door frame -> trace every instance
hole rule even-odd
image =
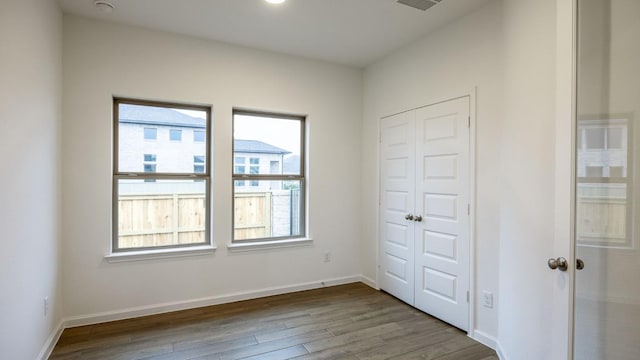
[[[378,134],[376,171],[378,175],[377,185],[378,189],[377,194],[377,200],[378,204],[377,211],[376,242],[376,289],[380,288],[381,253],[380,248],[381,225],[382,215],[380,210],[382,189],[380,178],[381,176],[381,163],[382,159],[381,152],[381,128],[383,119],[406,112],[441,103],[466,97],[469,97],[469,115],[470,119],[469,134],[469,204],[470,208],[469,223],[469,297],[468,305],[469,309],[468,330],[468,336],[488,346],[495,348],[495,339],[487,339],[484,335],[476,339],[475,328],[475,314],[476,298],[475,293],[476,289],[475,278],[476,271],[475,252],[476,245],[475,238],[476,227],[475,223],[476,205],[476,97],[477,87],[475,86],[470,89],[463,91],[459,91],[447,96],[428,99],[422,104],[415,104],[410,108],[400,111],[382,116],[377,119],[377,130]]]
[[[556,103],[555,136],[555,186],[556,192],[554,208],[555,213],[554,242],[548,257],[564,256],[570,264],[568,271],[555,273],[551,303],[553,324],[552,330],[551,358],[556,359],[574,359],[574,319],[575,269],[576,254],[575,231],[576,156],[577,106],[577,70],[578,0],[556,0]]]

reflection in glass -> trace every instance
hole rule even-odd
[[[640,155],[637,143],[640,138],[640,126],[636,123],[640,112],[640,72],[637,67],[640,62],[640,33],[640,0],[578,0],[578,15],[576,163],[576,257],[584,261],[584,269],[575,273],[574,327],[574,360],[640,360],[640,282],[636,280],[640,275],[640,245],[636,236],[640,222],[638,203],[640,184],[637,180]]]
[[[578,243],[584,245],[613,246],[617,247],[630,245],[631,237],[631,222],[630,189],[631,177],[627,175],[632,173],[628,160],[630,156],[628,147],[629,121],[625,119],[587,120],[578,120],[577,133],[578,141],[577,153],[576,226]]]

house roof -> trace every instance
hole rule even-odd
[[[286,174],[299,174],[300,172],[300,156],[298,155],[292,155],[290,156],[285,158],[283,162],[283,173]]]
[[[137,105],[120,103],[119,108],[119,122],[124,123],[149,125],[164,126],[196,128],[205,129],[206,121],[204,119],[193,117],[175,110],[167,108],[153,106]],[[286,155],[292,152],[257,140],[234,140],[234,151],[248,153],[279,154]]]
[[[290,154],[291,152],[287,150],[256,140],[234,140],[234,152],[254,153],[277,154]]]
[[[158,125],[184,127],[195,128],[200,128],[204,129],[206,125],[206,120],[190,116],[172,109],[152,106],[137,105],[120,103],[119,108],[119,122],[124,123]]]

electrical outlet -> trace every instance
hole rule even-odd
[[[493,296],[492,292],[487,291],[483,291],[483,306],[489,308],[493,308]]]
[[[331,255],[330,251],[325,251],[324,256],[324,262],[330,262],[331,260]]]
[[[44,297],[43,301],[44,313],[45,318],[48,314],[49,310],[49,297],[47,296],[48,297]]]

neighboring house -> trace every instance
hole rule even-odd
[[[121,104],[119,110],[119,145],[120,151],[119,164],[120,170],[135,172],[152,172],[165,173],[169,172],[200,173],[205,171],[206,141],[205,120],[170,109],[156,107]],[[290,151],[256,140],[234,140],[234,172],[240,174],[282,174],[284,158]],[[254,181],[236,181],[236,187],[249,191],[257,191],[276,190],[281,188],[281,182]]]
[[[234,140],[234,174],[282,174],[283,170],[284,156],[290,154],[291,152],[263,142],[256,140]],[[252,191],[274,190],[281,189],[281,181],[261,181],[253,180],[249,181],[239,180],[235,182],[236,189],[241,188]]]

